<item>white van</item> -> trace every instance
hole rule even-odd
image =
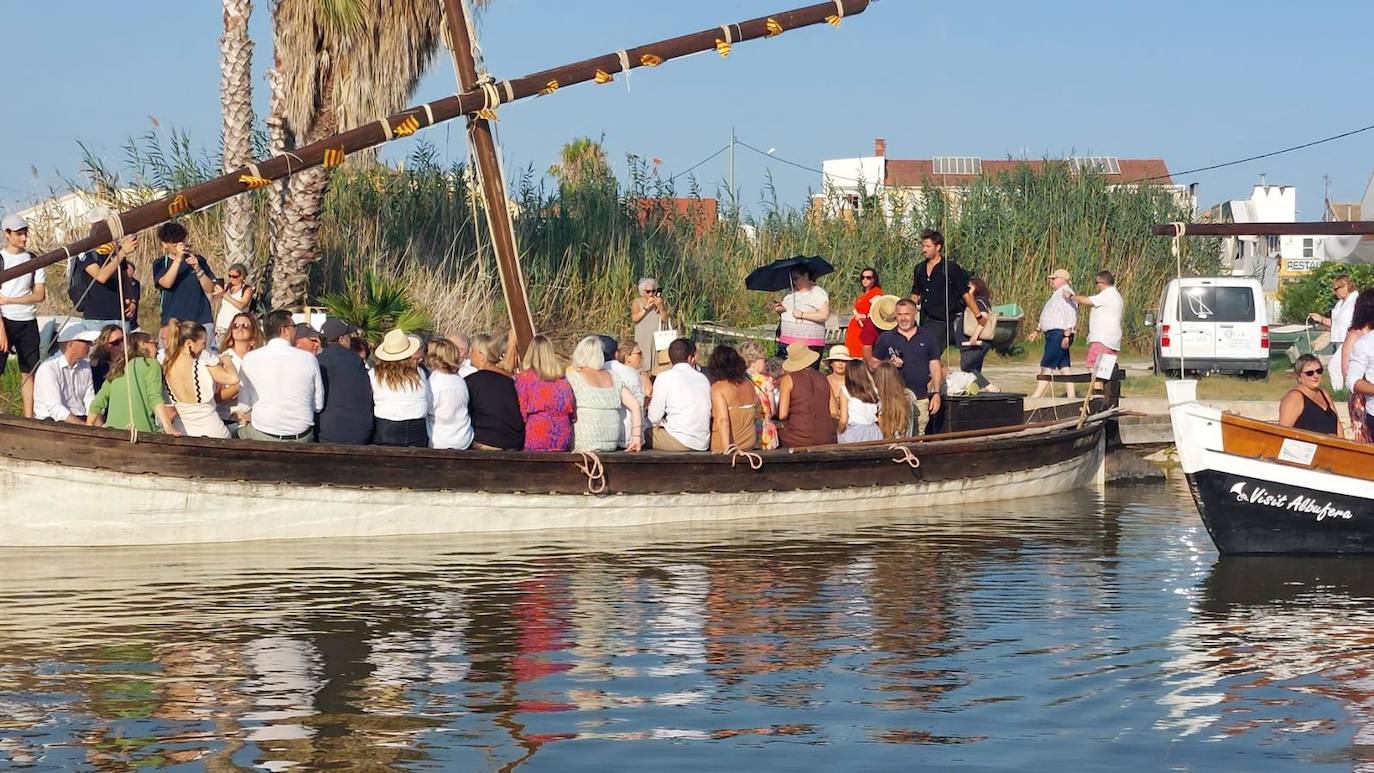
[[[1269,357],[1268,322],[1262,287],[1257,279],[1243,277],[1198,277],[1171,280],[1164,289],[1159,303],[1157,320],[1146,319],[1147,324],[1155,325],[1154,368],[1156,373],[1177,372],[1181,366],[1189,371],[1236,373],[1260,377],[1267,377]]]

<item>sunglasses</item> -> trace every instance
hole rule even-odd
[[[227,275],[229,279],[238,279],[242,278],[242,274],[232,273]]]
[[[231,325],[231,329],[251,329],[253,326],[249,323],[236,323]]]
[[[1324,368],[1320,367],[1314,369],[1301,371],[1303,376],[1318,376],[1324,373]]]
[[[661,295],[661,290],[656,289],[646,291],[647,294],[656,296]]]
[[[114,340],[107,341],[107,346],[112,347],[122,346],[124,342],[123,339],[118,339]]]
[[[876,280],[876,276],[871,274],[862,274],[860,278],[863,280]]]

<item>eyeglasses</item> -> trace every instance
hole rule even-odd
[[[1318,376],[1324,373],[1324,368],[1320,367],[1312,370],[1306,370],[1302,371],[1302,376]]]

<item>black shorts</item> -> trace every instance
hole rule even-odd
[[[4,371],[10,355],[13,354],[17,356],[21,374],[32,374],[40,362],[40,337],[38,324],[35,320],[23,321],[15,321],[3,319],[4,330],[9,344],[8,351],[0,353],[0,372]]]

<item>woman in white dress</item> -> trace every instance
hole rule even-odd
[[[177,414],[175,427],[186,436],[229,438],[231,434],[217,412],[216,385],[238,385],[239,379],[237,371],[229,360],[207,353],[208,336],[206,328],[198,322],[187,321],[168,326],[169,337],[164,366],[164,381]]]
[[[468,449],[473,441],[473,429],[468,410],[469,395],[464,378],[460,375],[463,359],[459,348],[448,339],[434,338],[428,342],[426,363],[429,369],[430,402],[427,417],[430,447],[448,449]]]
[[[241,372],[243,360],[247,353],[264,345],[265,341],[260,327],[252,314],[244,312],[233,316],[228,326],[222,329],[223,336],[219,345],[219,355],[229,361],[237,371]],[[217,390],[218,414],[229,430],[235,437],[243,415],[248,412],[247,406],[241,406],[238,401],[241,385],[221,385]]]
[[[848,363],[839,408],[837,443],[852,443],[883,439],[883,434],[878,423],[880,411],[879,394],[868,366],[861,358]]]
[[[251,307],[255,291],[247,282],[247,270],[243,263],[233,263],[227,270],[227,283],[224,288],[215,321],[215,330],[222,334],[227,332],[236,315],[248,311]]]

